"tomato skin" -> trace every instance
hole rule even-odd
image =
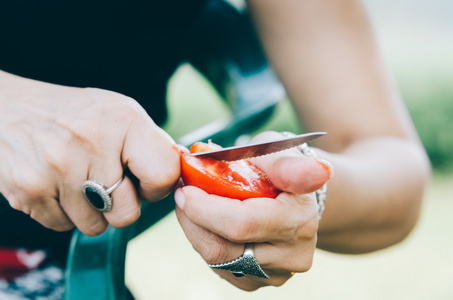
[[[181,162],[182,176],[186,184],[195,186],[201,188],[207,193],[241,200],[263,197],[274,198],[277,196],[277,190],[271,183],[263,171],[262,171],[248,161],[237,161],[229,162],[219,161],[209,158],[196,157],[186,153],[181,153]],[[215,147],[221,147],[214,144],[215,146],[199,142],[193,145],[190,149],[192,153],[211,150]]]
[[[190,153],[195,153],[208,151],[213,150],[221,149],[222,147],[209,141],[208,143],[198,142],[194,143],[190,148]]]

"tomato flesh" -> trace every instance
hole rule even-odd
[[[242,200],[250,198],[264,197],[275,198],[278,192],[267,177],[264,172],[249,162],[243,160],[230,162],[220,161],[210,158],[195,157],[187,153],[181,153],[181,160],[182,176],[186,184],[196,186],[211,194]],[[212,145],[199,142],[194,144],[190,149],[192,153],[212,150],[220,146],[214,144]]]

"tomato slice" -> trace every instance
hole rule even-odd
[[[249,162],[244,160],[230,162],[220,161],[210,158],[195,157],[187,153],[181,153],[181,160],[182,176],[186,184],[196,186],[211,194],[242,200],[250,198],[264,197],[273,198],[277,197],[277,191],[264,172]],[[217,144],[197,142],[190,149],[191,153],[207,151],[220,148]]]

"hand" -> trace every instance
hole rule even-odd
[[[115,227],[124,227],[135,221],[140,215],[140,197],[150,201],[159,200],[172,190],[180,175],[178,153],[172,149],[174,142],[166,133],[156,126],[146,113],[134,100],[120,94],[100,89],[67,87],[49,84],[26,79],[0,72],[0,109],[1,113],[0,142],[0,191],[14,208],[28,214],[43,225],[54,230],[63,231],[71,229],[74,225],[87,235],[97,235],[105,231],[109,223]],[[138,181],[137,188],[127,176],[112,194],[113,206],[110,212],[102,213],[94,209],[83,196],[82,183],[86,180],[97,180],[108,186],[113,185],[123,174],[126,168]]]
[[[271,181],[281,192],[276,199],[264,198],[254,198],[243,201],[208,194],[194,186],[186,186],[176,191],[175,198],[177,205],[176,211],[178,219],[187,237],[194,247],[208,263],[222,263],[237,258],[243,254],[245,243],[254,243],[255,251],[255,258],[270,278],[264,279],[248,275],[244,277],[235,277],[231,272],[223,270],[215,270],[219,275],[243,290],[253,290],[266,285],[280,286],[291,277],[293,272],[305,272],[311,267],[314,251],[316,246],[318,221],[316,200],[313,193],[329,179],[330,169],[325,164],[315,160],[303,157],[299,150],[292,149],[283,152],[252,159],[253,163],[263,170],[269,177]],[[267,132],[253,140],[257,142],[282,136],[274,132]]]

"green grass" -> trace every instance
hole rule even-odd
[[[450,79],[453,78],[453,66],[449,71],[439,68],[437,72],[433,70],[430,72],[426,71],[425,76],[420,77],[415,75],[409,76],[401,75],[400,85],[403,96],[406,101],[412,118],[422,141],[434,168],[441,170],[451,170],[453,166],[453,86]]]

